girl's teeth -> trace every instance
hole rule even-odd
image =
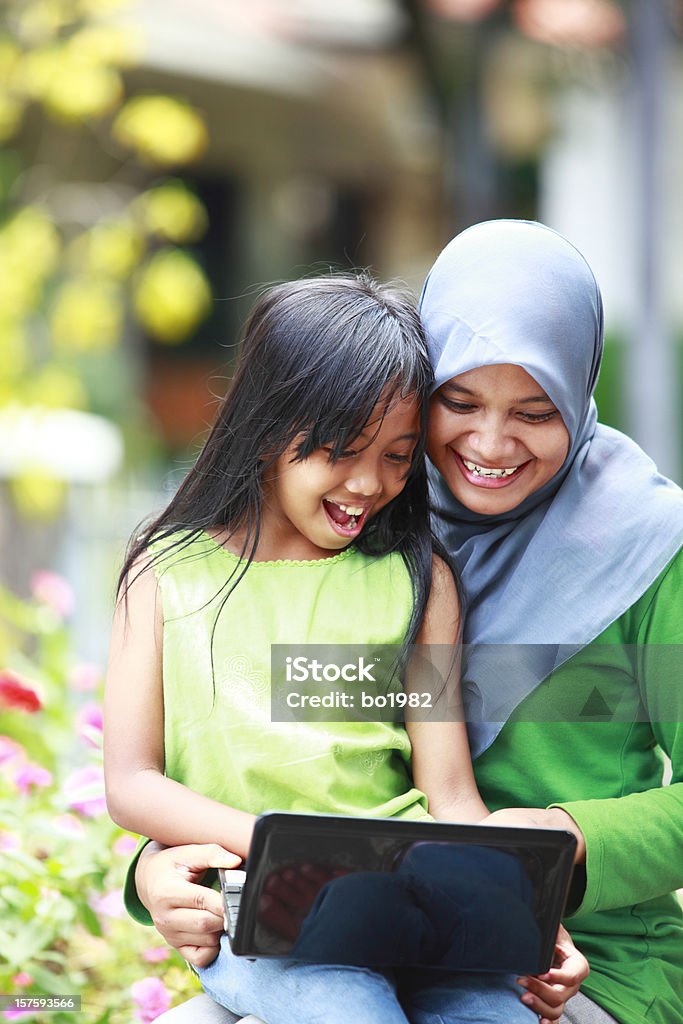
[[[338,502],[338,507],[349,515],[355,517],[361,516],[364,510],[363,507],[357,507],[340,504]]]
[[[517,466],[508,468],[498,469],[488,468],[479,466],[463,458],[463,462],[468,470],[480,476],[498,478],[510,476],[520,467]]]

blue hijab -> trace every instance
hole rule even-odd
[[[505,220],[480,223],[459,234],[440,254],[425,283],[420,304],[435,374],[435,389],[458,374],[483,366],[509,363],[521,366],[538,382],[558,409],[571,439],[567,459],[554,477],[510,512],[487,516],[470,511],[453,496],[441,474],[433,468],[431,483],[437,530],[460,570],[467,602],[464,643],[470,645],[462,685],[474,757],[490,746],[510,714],[552,671],[601,634],[639,598],[663,570],[683,544],[683,491],[658,473],[651,459],[628,437],[599,423],[593,396],[603,350],[603,307],[598,285],[584,257],[563,236],[536,222]]]

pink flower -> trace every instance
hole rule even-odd
[[[80,692],[88,692],[96,690],[102,677],[102,671],[98,665],[91,663],[80,663],[73,667],[70,676],[70,684],[73,689]]]
[[[131,993],[137,1005],[139,1018],[142,1024],[149,1024],[170,1007],[171,998],[169,993],[160,978],[150,976],[135,982],[131,987]]]
[[[102,709],[100,705],[92,703],[82,708],[77,717],[80,735],[89,746],[100,748],[102,744],[103,718]]]
[[[61,619],[67,618],[73,610],[74,604],[74,597],[72,589],[68,582],[61,576],[50,571],[42,570],[32,574],[30,583],[32,594],[36,599],[52,608]]]
[[[20,843],[18,837],[12,833],[4,832],[0,832],[0,852],[9,852],[18,850],[20,847]]]
[[[78,839],[82,838],[85,834],[85,830],[82,821],[74,815],[66,812],[55,819],[54,824],[57,831],[66,836]]]
[[[27,1014],[31,1014],[35,1012],[33,1009],[27,1009],[12,1008],[4,1010],[4,1016],[6,1020],[12,1021],[23,1017]]]
[[[142,958],[149,963],[158,963],[167,960],[170,955],[170,949],[167,947],[152,947],[142,952]]]
[[[102,768],[95,765],[88,765],[72,773],[65,781],[63,785],[63,791],[67,807],[77,811],[89,817],[96,817],[106,812],[106,802],[104,792],[104,780]]]
[[[20,971],[12,979],[12,984],[19,988],[23,988],[33,984],[33,977],[25,971]]]
[[[27,761],[19,765],[15,775],[14,780],[18,790],[24,794],[28,794],[33,787],[47,787],[52,783],[53,779],[52,775],[48,770],[33,762]]]
[[[117,854],[123,856],[129,856],[133,854],[137,847],[137,841],[134,836],[126,834],[127,835],[121,835],[115,842],[113,846],[113,851]]]
[[[26,759],[26,752],[23,746],[7,736],[0,735],[0,765],[5,764],[14,759]]]
[[[22,710],[32,714],[42,708],[42,701],[34,686],[9,670],[3,670],[0,674],[0,704],[8,708]]]
[[[102,896],[95,896],[90,901],[91,908],[99,915],[117,919],[126,917],[126,911],[121,890],[117,888]]]

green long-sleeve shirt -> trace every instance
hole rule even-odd
[[[592,966],[583,990],[623,1024],[680,1024],[683,1019],[683,910],[673,891],[683,887],[683,554],[679,554],[642,597],[591,644],[559,669],[523,703],[493,744],[474,764],[482,797],[492,809],[507,806],[561,806],[575,819],[586,839],[586,886],[580,905],[565,923]],[[662,787],[664,751],[672,761],[671,785]]]

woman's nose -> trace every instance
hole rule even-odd
[[[472,455],[481,458],[482,464],[494,466],[502,459],[514,454],[515,448],[515,443],[506,428],[505,423],[496,418],[489,418],[470,434],[470,444]]]

